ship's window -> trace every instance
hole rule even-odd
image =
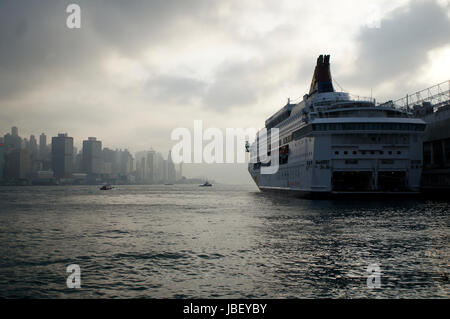
[[[337,151],[334,152],[336,156],[337,155],[340,153]]]
[[[344,154],[347,155],[349,153],[346,151],[344,151]]]
[[[379,152],[381,156],[382,155],[385,153],[382,151]]]
[[[361,154],[364,155],[365,155],[366,152],[365,151],[361,151]]]
[[[390,154],[388,155],[392,155],[392,151],[387,152]]]
[[[313,130],[317,131],[332,130],[406,130],[425,131],[425,124],[399,123],[340,123],[329,123],[327,124],[313,124]]]
[[[401,151],[397,151],[397,154],[400,155],[401,153]]]
[[[353,151],[353,155],[356,155],[358,153],[355,151]]]
[[[297,140],[301,139],[303,137],[312,131],[313,127],[310,125],[307,126],[303,127],[292,133],[292,139]]]
[[[373,151],[369,152],[373,155],[376,153]]]

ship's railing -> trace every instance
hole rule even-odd
[[[351,101],[358,102],[370,102],[377,106],[387,107],[400,110],[409,113],[413,110],[414,106],[423,106],[426,104],[431,104],[434,111],[443,106],[449,105],[450,101],[450,80],[448,80],[435,85],[412,94],[408,94],[404,97],[393,101],[388,101],[381,103],[377,103],[375,98],[350,94],[344,91],[343,92],[348,94]],[[341,101],[323,101],[313,104],[320,108],[327,108],[327,106]],[[301,100],[300,96],[297,100],[290,101],[295,103]]]
[[[376,103],[376,99],[371,97],[362,96],[353,94],[349,94],[350,100],[358,102],[370,102],[375,104]]]
[[[325,111],[337,109],[341,108],[345,105],[348,105],[348,107],[355,106],[360,106],[357,104],[362,102],[364,103],[376,105],[376,100],[372,98],[356,95],[346,93],[348,94],[348,99],[344,100],[340,99],[324,101],[320,101],[313,104],[317,111]]]
[[[431,104],[435,111],[441,106],[448,105],[450,98],[450,80],[448,80],[423,90],[416,92],[412,94],[408,94],[404,97],[397,100],[393,101],[393,103],[396,107],[407,110],[411,109],[414,105],[422,105],[427,102]]]

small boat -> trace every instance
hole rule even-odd
[[[209,187],[213,185],[211,184],[207,181],[205,181],[205,183],[198,186],[203,187]]]
[[[102,190],[110,190],[114,188],[110,185],[108,184],[107,184],[105,185],[104,185],[99,189]]]

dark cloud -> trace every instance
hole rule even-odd
[[[0,58],[0,98],[4,98],[42,85],[57,80],[57,76],[80,73],[89,62],[95,60],[100,51],[97,50],[99,46],[86,29],[81,29],[76,31],[70,30],[66,27],[66,14],[64,2],[43,0],[45,1],[1,1],[0,6],[0,39],[1,43]]]
[[[179,41],[189,34],[189,29],[183,28],[183,23],[188,22],[200,23],[204,20],[216,15],[216,2],[206,0],[191,0],[187,1],[171,0],[135,0],[131,1],[111,0],[105,0],[89,1],[85,0],[79,4],[83,6],[83,11],[87,12],[87,27],[92,27],[101,39],[117,50],[127,54],[135,56],[142,49],[163,41]]]
[[[189,30],[182,28],[183,22],[201,23],[202,17],[215,16],[214,2],[205,0],[178,1],[174,0],[155,0],[151,1],[137,0],[132,1],[104,0],[89,1],[85,0],[75,1],[81,8],[82,29],[67,29],[66,24],[66,6],[74,1],[61,1],[53,0],[29,1],[1,0],[0,5],[0,41],[1,45],[0,56],[0,98],[6,98],[16,94],[67,78],[89,78],[95,74],[106,52],[117,52],[123,55],[136,57],[142,54],[142,50],[165,41],[173,41],[181,39],[188,35]]]
[[[411,75],[422,66],[428,63],[427,54],[430,50],[450,44],[450,20],[447,13],[449,7],[444,8],[435,1],[414,1],[405,6],[397,9],[381,20],[380,28],[372,28],[364,27],[360,32],[357,38],[357,43],[359,47],[359,54],[357,60],[357,73],[341,80],[347,84],[368,85],[378,85],[387,80],[406,75]]]

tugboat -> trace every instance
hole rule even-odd
[[[99,189],[102,190],[112,190],[113,188],[110,184],[106,184],[104,185]]]
[[[204,184],[198,185],[201,187],[210,187],[213,185],[207,181],[205,181]]]

